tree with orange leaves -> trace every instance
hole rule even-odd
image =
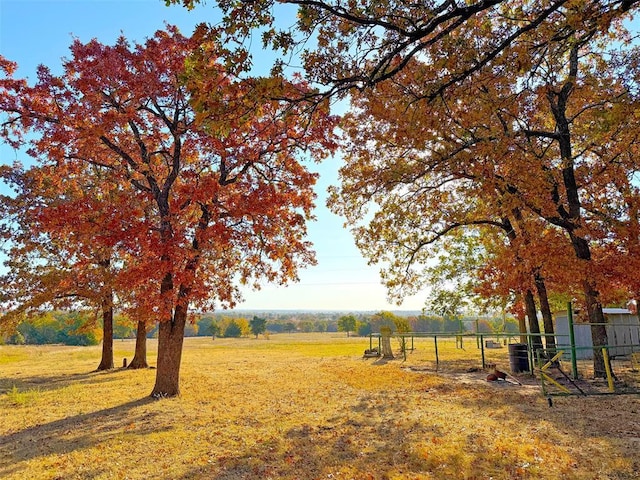
[[[379,0],[375,2],[348,0],[225,0],[212,2],[224,15],[221,24],[207,27],[206,38],[221,38],[232,52],[235,61],[249,59],[245,40],[251,41],[258,29],[265,48],[271,47],[280,53],[274,67],[275,72],[287,68],[287,58],[297,65],[302,64],[308,80],[325,87],[315,94],[319,97],[343,97],[355,91],[362,91],[394,78],[415,60],[425,60],[429,67],[419,82],[421,95],[435,100],[448,89],[481,71],[493,68],[494,62],[508,52],[518,52],[519,59],[510,66],[514,73],[527,63],[529,55],[565,38],[567,31],[575,26],[587,26],[603,33],[608,31],[611,25],[637,11],[640,4],[638,0],[483,0],[433,0],[421,2],[409,2],[402,0]],[[167,4],[181,4],[187,8],[206,1],[200,0],[165,0]],[[539,37],[536,43],[530,41],[532,32]]]
[[[358,238],[368,238],[363,250],[377,259],[400,251],[406,246],[393,231],[398,230],[407,239],[413,230],[416,237],[405,258],[416,259],[420,239],[435,229],[425,225],[424,218],[439,218],[434,226],[461,223],[461,212],[473,218],[482,206],[496,218],[508,218],[514,229],[520,229],[527,248],[544,252],[535,236],[547,229],[557,229],[573,251],[573,259],[564,265],[579,282],[596,347],[607,344],[599,282],[605,275],[594,253],[601,241],[607,241],[598,218],[605,211],[595,199],[614,189],[616,175],[631,178],[639,168],[632,158],[639,145],[634,113],[637,105],[638,53],[632,47],[614,53],[609,33],[599,31],[601,24],[568,25],[563,36],[549,43],[541,29],[522,36],[531,48],[527,50],[507,50],[492,62],[492,68],[482,69],[433,98],[428,87],[433,67],[428,56],[407,63],[390,80],[378,83],[374,90],[354,95],[355,112],[346,118],[349,143],[348,165],[340,171],[343,177],[338,211],[361,224],[364,217],[360,209],[369,202],[378,204],[373,219],[358,232]],[[518,219],[524,212],[544,223],[537,234]],[[600,348],[594,350],[594,369],[597,375],[606,374]],[[457,39],[461,52],[472,51],[479,38]],[[611,24],[611,28],[623,38],[629,37],[620,24]],[[442,59],[455,70],[460,58]],[[485,33],[489,35],[493,26],[488,23]],[[624,214],[616,219],[626,224]],[[397,267],[397,257],[388,260]],[[535,259],[532,253],[521,257]]]
[[[160,320],[157,371],[153,397],[177,395],[184,329],[190,307],[207,308],[234,304],[240,296],[238,283],[259,286],[260,280],[283,283],[296,279],[299,266],[315,262],[310,243],[305,240],[306,221],[312,217],[314,176],[302,162],[303,158],[322,159],[334,149],[332,134],[334,123],[325,106],[288,105],[263,92],[304,92],[308,87],[301,82],[292,83],[280,78],[237,80],[216,60],[216,45],[201,46],[172,27],[166,31],[159,31],[143,45],[131,45],[122,37],[113,46],[75,41],[61,76],[55,76],[42,66],[33,88],[0,80],[0,107],[5,116],[3,125],[31,131],[30,153],[43,164],[55,168],[59,181],[72,182],[81,177],[91,164],[107,172],[102,181],[130,194],[117,200],[132,202],[145,212],[136,218],[136,229],[123,230],[117,225],[104,225],[103,237],[95,236],[94,241],[115,244],[126,260],[115,281],[135,292],[136,309],[146,317]],[[208,55],[209,62],[198,64],[196,73],[186,77],[194,55]],[[127,205],[109,205],[126,211]],[[195,86],[201,87],[197,96],[192,95]]]
[[[21,166],[4,167],[1,178],[14,193],[0,196],[0,206],[4,223],[1,233],[8,272],[1,279],[3,286],[3,306],[7,310],[1,319],[3,328],[10,328],[24,316],[38,315],[41,309],[89,308],[101,313],[103,334],[102,358],[96,370],[107,370],[113,368],[113,328],[115,279],[117,267],[114,244],[104,236],[105,226],[117,223],[122,228],[130,228],[135,212],[123,209],[118,211],[112,208],[120,203],[115,199],[124,193],[107,189],[111,186],[101,182],[99,168],[89,165],[84,175],[72,181],[61,182],[52,166],[33,167],[25,171]]]
[[[626,0],[569,2],[562,0],[529,1],[501,0],[410,2],[387,0],[377,2],[294,0],[259,0],[250,2],[234,1],[215,2],[225,14],[223,26],[212,29],[209,36],[225,35],[230,41],[249,37],[256,27],[262,27],[264,43],[288,54],[300,51],[307,78],[325,87],[318,98],[365,94],[382,96],[395,85],[395,96],[405,98],[404,106],[397,101],[396,117],[411,118],[415,125],[402,124],[420,138],[428,127],[441,133],[421,142],[448,143],[457,160],[468,149],[489,151],[494,162],[526,152],[508,169],[487,169],[493,179],[525,208],[560,230],[568,237],[578,263],[568,262],[582,280],[584,304],[589,313],[595,344],[606,344],[597,267],[593,257],[592,214],[587,210],[589,193],[583,182],[591,182],[585,171],[593,161],[597,173],[604,164],[608,170],[621,152],[634,150],[632,136],[617,127],[624,109],[629,118],[635,118],[629,101],[637,89],[637,58],[602,52],[601,47],[614,39],[625,48],[630,40],[622,25],[639,8],[640,2]],[[289,5],[297,11],[295,28],[281,28],[273,7],[277,4]],[[595,353],[597,374],[605,375],[599,348]],[[198,0],[166,0],[192,7]],[[624,82],[625,61],[630,68],[628,84]],[[423,115],[442,125],[428,126]],[[304,48],[310,38],[314,40],[314,50]],[[391,143],[401,148],[402,134]],[[452,113],[464,119],[448,121]],[[277,72],[285,66],[282,61],[274,67]],[[245,53],[242,46],[235,53]]]

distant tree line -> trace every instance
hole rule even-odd
[[[250,318],[235,312],[230,312],[200,315],[185,327],[185,336],[234,338],[284,333],[344,332],[348,335],[367,336],[373,333],[378,333],[386,326],[393,332],[452,333],[518,333],[518,322],[513,318],[493,317],[482,318],[466,316],[411,315],[405,316],[386,311],[375,313],[272,313],[254,315]],[[21,323],[14,334],[0,339],[5,344],[41,344],[96,345],[102,341],[102,326],[100,318],[91,318],[92,312],[70,312],[54,311],[33,317]],[[114,339],[136,339],[136,323],[122,315],[116,315],[114,321]],[[158,330],[157,325],[147,332],[147,338],[157,338]]]
[[[48,312],[20,324],[14,333],[7,337],[0,339],[9,344],[60,344],[86,346],[91,345],[97,345],[102,339],[102,330],[97,321],[92,321],[90,312]]]
[[[384,328],[389,328],[391,332],[449,333],[518,333],[518,324],[516,319],[512,317],[490,317],[484,318],[465,316],[455,316],[419,315],[401,316],[385,310],[374,314],[344,315],[338,320],[338,329],[348,333],[353,332],[360,336],[366,336],[372,333],[380,333]]]

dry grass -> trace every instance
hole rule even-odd
[[[99,360],[100,347],[0,347],[0,478],[7,479],[244,479],[506,479],[527,478],[624,479],[639,478],[640,406],[637,396],[555,398],[551,409],[537,387],[486,383],[481,372],[457,377],[425,371],[427,349],[417,350],[406,359],[387,362],[360,357],[369,341],[327,334],[272,335],[270,339],[186,339],[183,362],[181,398],[149,400],[155,372],[116,370],[105,373],[92,372]],[[117,341],[116,362],[132,355],[133,343]],[[155,343],[151,342],[149,357],[153,364]]]

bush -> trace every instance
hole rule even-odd
[[[231,320],[227,326],[224,331],[223,336],[229,338],[237,338],[241,336],[242,334],[242,330],[240,326],[235,320]]]
[[[26,343],[23,334],[19,331],[17,331],[7,339],[7,343],[9,344],[16,345],[23,345]]]
[[[357,330],[357,334],[360,336],[369,336],[372,332],[372,328],[370,323],[358,323]]]
[[[214,325],[214,319],[209,316],[204,316],[197,322],[198,328],[197,336],[214,336],[214,331],[213,327]]]

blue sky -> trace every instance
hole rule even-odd
[[[103,43],[112,44],[121,33],[129,39],[141,41],[168,23],[177,25],[184,34],[190,34],[196,24],[201,22],[216,23],[221,18],[211,4],[199,7],[190,12],[178,6],[166,7],[163,0],[0,0],[0,53],[7,58],[18,63],[19,69],[16,76],[34,79],[37,65],[44,64],[57,73],[74,36],[85,42],[95,37]],[[377,268],[368,266],[355,246],[350,233],[343,228],[343,219],[332,214],[324,207],[326,187],[337,182],[337,172],[340,162],[339,158],[333,158],[316,167],[321,176],[318,184],[317,221],[309,225],[309,239],[314,243],[319,265],[301,271],[299,283],[288,287],[268,286],[257,292],[246,292],[245,301],[237,308],[250,309],[380,310],[394,309],[419,310],[424,306],[425,294],[409,298],[399,307],[387,303],[385,290],[380,283]],[[20,154],[0,144],[0,162],[9,163],[23,159]],[[259,56],[259,61],[268,62],[272,55],[264,53]],[[256,59],[256,68],[268,68],[267,63],[261,65]],[[254,48],[260,43],[256,40]]]

